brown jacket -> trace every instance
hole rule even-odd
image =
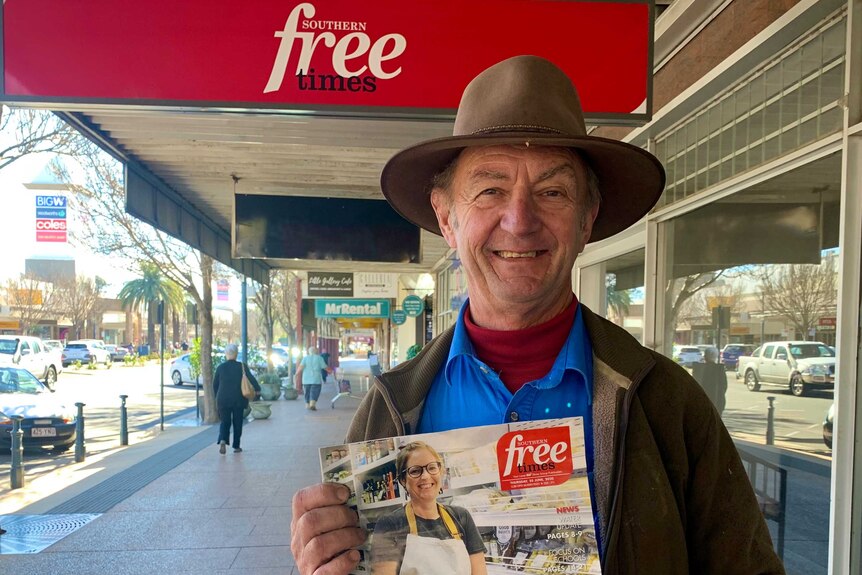
[[[592,344],[594,360],[593,403],[596,496],[604,545],[603,574],[663,575],[684,574],[784,574],[784,570],[773,549],[768,530],[733,442],[708,398],[686,371],[667,358],[638,344],[628,333],[580,305]],[[411,433],[416,427],[428,391],[441,364],[447,359],[454,329],[449,329],[429,343],[414,359],[382,375],[359,406],[346,438],[351,442]]]

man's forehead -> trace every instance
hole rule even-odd
[[[575,176],[583,175],[585,171],[584,165],[579,155],[569,148],[562,147],[498,145],[499,146],[482,146],[467,148],[460,155],[457,162],[458,171],[470,177],[508,177],[520,166],[526,164],[534,174],[549,177],[560,173]]]

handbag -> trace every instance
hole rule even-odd
[[[256,390],[249,379],[246,373],[246,368],[244,364],[241,364],[242,371],[241,388],[241,392],[244,397],[249,400],[254,399],[257,394]]]

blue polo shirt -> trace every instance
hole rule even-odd
[[[588,478],[592,499],[596,502],[593,477],[594,457],[592,414],[592,391],[593,373],[592,348],[580,309],[576,313],[572,328],[550,371],[540,379],[524,384],[515,394],[511,393],[494,370],[476,356],[464,323],[465,303],[459,313],[448,358],[436,375],[426,399],[416,432],[427,433],[462,428],[530,420],[583,417]],[[593,512],[598,542],[598,510],[594,508]]]

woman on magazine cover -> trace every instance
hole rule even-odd
[[[442,459],[435,449],[423,442],[417,441],[405,445],[398,454],[396,460],[397,478],[408,494],[408,501],[405,506],[380,518],[375,525],[371,550],[372,572],[377,575],[486,575],[485,548],[478,530],[468,511],[462,507],[444,506],[436,501],[440,493],[444,471]]]

